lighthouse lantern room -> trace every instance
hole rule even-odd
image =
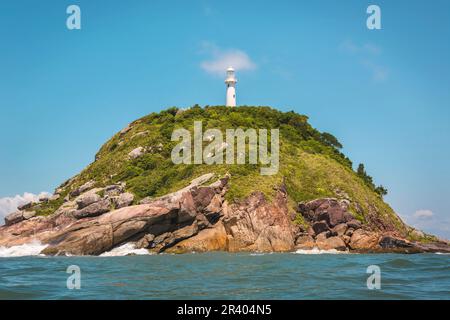
[[[236,106],[236,92],[235,87],[237,80],[235,76],[235,71],[233,67],[229,67],[227,70],[227,77],[225,81],[227,87],[226,96],[226,106],[230,106],[232,107]]]

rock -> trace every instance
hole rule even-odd
[[[145,249],[150,247],[152,243],[155,238],[156,237],[152,234],[147,234],[138,241],[136,242],[135,247],[135,248],[139,249],[143,248]]]
[[[366,231],[362,229],[359,229],[354,231],[351,237],[349,245],[351,249],[356,250],[370,250],[379,249],[379,236],[377,233],[373,232]]]
[[[24,219],[27,220],[32,218],[36,216],[36,212],[34,211],[24,211],[23,214],[22,213]]]
[[[23,213],[22,211],[17,211],[7,215],[4,219],[5,221],[5,225],[8,226],[15,224],[24,220]]]
[[[131,128],[131,124],[128,125],[120,131],[120,135],[124,135],[126,133],[130,130],[131,130],[132,126]]]
[[[77,209],[82,209],[88,206],[101,200],[101,198],[98,194],[94,193],[87,193],[80,196],[76,199]]]
[[[42,194],[44,195],[40,195],[38,199],[39,202],[44,203],[48,202],[50,197],[50,196],[46,194]]]
[[[351,237],[346,235],[342,235],[341,238],[343,240],[346,245],[348,245],[350,243]]]
[[[228,250],[228,241],[227,234],[222,222],[219,222],[212,228],[205,229],[201,231],[196,235],[187,239],[181,241],[170,248],[165,251],[171,253],[199,252],[220,251],[224,251]]]
[[[266,201],[264,194],[260,192],[255,192],[242,201],[233,204],[229,204],[225,201],[222,206],[224,215],[223,222],[228,238],[228,251],[234,252],[239,251],[257,251],[261,252],[284,251],[289,251],[293,250],[295,246],[292,225],[289,216],[286,193],[278,190],[275,199],[271,202]]]
[[[90,180],[78,188],[70,192],[70,197],[76,197],[90,189],[91,189],[94,187],[96,182],[92,180]]]
[[[340,238],[335,236],[334,237],[330,237],[325,239],[319,239],[321,240],[316,239],[316,244],[319,249],[324,250],[332,250],[332,249],[340,251],[345,251],[346,249],[346,245],[344,241]]]
[[[61,196],[60,194],[56,194],[52,195],[49,199],[49,201],[54,201],[58,200]]]
[[[316,235],[321,233],[324,232],[329,231],[329,228],[326,222],[324,221],[318,221],[320,222],[315,222],[312,226],[313,230]]]
[[[153,242],[156,245],[151,249],[160,252],[161,252],[168,248],[185,239],[192,237],[198,233],[198,228],[197,223],[194,222],[193,224],[182,228],[175,231],[171,233],[165,233],[161,236],[155,238]]]
[[[138,147],[132,150],[132,151],[128,153],[129,158],[131,159],[135,159],[141,156],[145,153],[145,149],[142,147]]]
[[[379,242],[379,244],[383,249],[390,248],[411,248],[414,246],[410,243],[403,239],[401,239],[387,235],[383,236]]]
[[[115,185],[110,185],[106,187],[105,186],[104,192],[105,196],[113,197],[115,196],[119,196],[124,190],[124,185],[122,184],[113,184]]]
[[[109,211],[110,211],[110,209],[111,203],[109,199],[105,199],[91,204],[81,209],[74,212],[74,217],[78,219],[89,217],[93,217],[98,216]]]
[[[115,200],[115,205],[116,209],[123,208],[121,207],[126,207],[132,204],[134,200],[134,195],[130,193],[121,193]]]
[[[354,230],[359,229],[363,226],[362,225],[361,222],[355,219],[353,219],[349,221],[348,220],[347,225],[348,227],[354,229]]]
[[[314,222],[325,220],[329,227],[333,227],[340,223],[344,223],[354,218],[348,211],[348,202],[343,200],[339,201],[333,198],[326,198],[322,199],[318,199],[305,203],[300,203],[298,207],[299,212],[308,220]]]
[[[315,246],[315,242],[313,238],[311,236],[307,235],[303,235],[301,236],[300,236],[296,239],[295,246],[296,249],[306,250],[310,250],[314,248]]]
[[[343,223],[341,224],[339,224],[332,229],[332,231],[336,236],[340,236],[344,235],[347,230],[348,229],[347,224]]]
[[[323,232],[317,235],[316,237],[316,241],[322,242],[320,241],[325,241],[329,236],[330,235],[328,231],[324,232]]]
[[[81,219],[67,225],[67,227],[45,236],[44,242],[50,245],[43,250],[43,254],[56,255],[66,254],[81,255],[97,255],[118,245],[144,234],[151,234],[155,236],[151,244],[156,252],[164,251],[177,243],[195,235],[199,230],[195,214],[181,226],[177,224],[181,210],[181,203],[186,202],[186,198],[193,200],[191,192],[193,187],[187,187],[178,191],[156,199],[148,204],[125,207],[88,219]],[[90,212],[91,206],[97,206],[106,200],[99,201],[73,213],[77,218],[92,214],[96,215],[98,212]],[[222,194],[222,189],[216,191]],[[203,214],[203,211],[196,214]]]
[[[22,205],[18,206],[17,210],[18,209],[20,211],[26,210],[31,208],[33,206],[33,202],[31,201],[29,202],[28,202]]]
[[[345,233],[345,235],[346,235],[351,237],[354,231],[354,229],[352,228],[348,228]]]

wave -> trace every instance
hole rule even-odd
[[[34,241],[32,242],[16,246],[8,247],[0,246],[0,257],[16,257],[31,256],[35,256],[40,255],[40,252],[48,246],[46,245],[45,245],[38,241]]]
[[[150,255],[151,253],[146,249],[136,249],[134,243],[126,243],[109,251],[105,252],[100,255],[100,257],[109,257],[117,256],[138,255]]]
[[[293,253],[296,254],[347,254],[350,252],[346,251],[339,251],[335,249],[325,250],[318,249],[316,246],[315,248],[307,250],[301,249],[299,249]]]

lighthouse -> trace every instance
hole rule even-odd
[[[236,106],[236,93],[235,86],[237,81],[235,77],[235,72],[234,68],[230,66],[227,70],[226,73],[227,73],[227,77],[225,81],[226,87],[227,85],[226,94],[226,106],[230,106],[232,107]]]

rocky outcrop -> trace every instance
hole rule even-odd
[[[444,243],[421,244],[406,240],[397,234],[357,220],[348,210],[350,201],[330,198],[318,199],[297,205],[298,210],[310,227],[301,227],[292,222],[295,216],[288,208],[288,196],[284,186],[278,187],[273,199],[268,200],[262,192],[255,192],[241,201],[229,202],[225,200],[229,176],[224,177],[208,185],[215,174],[207,174],[193,180],[187,187],[162,197],[142,199],[139,205],[132,205],[135,196],[125,192],[125,185],[120,183],[102,188],[94,188],[96,184],[93,180],[69,192],[69,197],[51,216],[35,216],[35,203],[6,217],[6,226],[0,227],[0,246],[14,246],[37,240],[48,245],[42,252],[48,255],[98,255],[126,242],[134,242],[137,248],[144,248],[156,253],[167,252],[172,253],[218,251],[237,252],[241,251],[264,252],[319,249],[358,252],[450,252],[448,245]]]

